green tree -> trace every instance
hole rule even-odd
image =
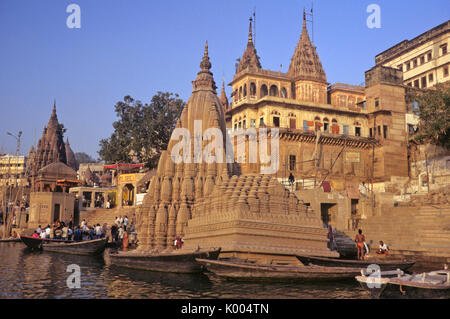
[[[83,163],[96,163],[97,161],[91,157],[91,156],[84,152],[78,152],[74,154],[76,160],[78,164]]]
[[[102,139],[99,144],[100,148],[99,154],[101,159],[107,163],[124,162],[124,163],[137,162],[145,163],[147,167],[152,168],[156,167],[162,150],[166,149],[172,132],[180,115],[185,103],[176,94],[165,92],[158,92],[152,99],[150,104],[144,104],[140,101],[136,100],[129,96],[125,96],[123,101],[116,102],[115,111],[119,120],[113,123],[114,131],[108,139]]]
[[[414,137],[418,141],[422,143],[429,143],[447,148],[450,148],[450,83],[436,85],[433,89],[427,90],[416,95],[415,99],[418,103],[419,107],[419,118],[418,131]]]

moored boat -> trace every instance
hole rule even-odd
[[[135,251],[130,251],[126,252],[120,251],[116,253],[112,253],[108,255],[111,264],[121,267],[144,270],[161,272],[182,273],[198,273],[203,271],[202,265],[195,260],[198,258],[209,260],[217,259],[220,253],[220,248],[215,248],[211,249],[203,249],[192,251],[175,250],[171,252],[163,253],[143,253]]]
[[[363,275],[355,277],[362,287],[369,291],[372,297],[379,298],[427,298],[450,298],[450,270],[440,270],[426,273],[414,274],[399,274],[396,276],[387,276],[381,272],[381,276],[372,277]]]
[[[327,267],[311,265],[311,266],[282,265],[268,264],[258,264],[249,262],[242,260],[213,260],[197,259],[197,261],[205,266],[207,270],[222,278],[243,281],[292,281],[323,280],[337,280],[353,278],[360,273],[360,268],[338,267]]]
[[[356,267],[363,268],[373,264],[380,266],[381,271],[387,271],[399,269],[405,271],[411,267],[415,264],[415,260],[403,259],[392,259],[388,257],[386,258],[371,258],[364,260],[355,260],[332,258],[321,257],[301,255],[296,255],[297,259],[305,265],[310,265],[340,267]]]
[[[92,255],[101,254],[104,250],[107,244],[108,238],[97,239],[77,242],[68,240],[46,239],[37,238],[29,236],[21,235],[20,237],[23,243],[28,247],[34,250],[38,249],[42,249],[46,251],[78,255]]]
[[[97,255],[101,254],[105,249],[109,238],[101,238],[99,239],[89,240],[85,241],[64,243],[60,242],[52,242],[46,243],[44,242],[43,246],[43,250],[46,251],[62,253],[66,254],[83,255]]]
[[[389,283],[390,278],[399,277],[405,274],[403,271],[399,269],[390,271],[381,271],[369,273],[362,269],[361,270],[361,275],[354,277],[360,284],[362,288],[369,292],[372,298],[379,298]]]

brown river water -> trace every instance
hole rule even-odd
[[[255,299],[366,299],[370,298],[367,292],[361,288],[356,280],[351,279],[346,281],[319,283],[245,283],[222,280],[211,275],[199,274],[176,274],[152,272],[125,269],[107,265],[102,256],[96,257],[65,255],[48,252],[33,252],[20,243],[0,243],[0,299],[10,298],[29,299],[39,298],[48,299],[70,298],[83,299],[141,298],[156,299],[178,299],[189,298],[212,299]],[[81,270],[80,283],[80,288],[69,288],[66,281],[72,272],[67,272],[68,265],[77,264]]]

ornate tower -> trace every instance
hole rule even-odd
[[[262,68],[257,53],[256,49],[253,43],[252,26],[252,18],[250,18],[248,41],[246,49],[244,52],[236,71],[236,73],[239,73],[244,70],[248,68],[250,70],[257,70]]]
[[[55,101],[49,121],[46,127],[44,127],[43,133],[39,141],[34,155],[34,159],[31,165],[31,173],[30,175],[32,183],[32,191],[35,190],[34,180],[39,170],[43,167],[56,162],[61,162],[67,165],[66,151],[65,144],[63,140],[63,132],[64,134],[63,126],[58,121],[56,113],[56,103]]]
[[[306,26],[306,15],[304,10],[303,15],[303,23],[301,35],[290,64],[287,75],[293,80],[293,91],[297,100],[307,101],[319,103],[327,103],[327,89],[328,85],[325,72],[323,68],[315,47],[312,45]]]

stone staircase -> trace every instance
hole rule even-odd
[[[439,206],[407,206],[391,207],[387,209],[382,209],[382,216],[370,216],[362,222],[360,227],[363,231],[366,238],[366,242],[370,244],[372,252],[378,248],[379,241],[382,240],[388,245],[393,253],[410,254],[443,257],[450,257],[450,206]],[[345,232],[350,236],[355,236],[356,231],[352,232]]]
[[[80,223],[83,218],[86,219],[87,224],[90,225],[94,225],[98,224],[102,225],[106,222],[109,228],[115,221],[115,218],[119,216],[118,210],[116,209],[112,209],[96,208],[95,210],[91,210],[84,212],[83,213],[83,214],[80,219]],[[82,217],[83,215],[86,217]]]

